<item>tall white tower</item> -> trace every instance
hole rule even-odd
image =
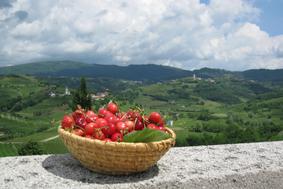
[[[70,91],[69,91],[68,87],[65,87],[65,95],[68,96],[70,95]]]

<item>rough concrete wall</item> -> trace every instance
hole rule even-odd
[[[226,145],[174,148],[171,149],[156,165],[146,172],[129,176],[110,176],[94,173],[80,166],[80,164],[68,154],[60,155],[27,156],[0,158],[0,188],[102,188],[202,188],[283,188],[283,142],[267,142],[265,143],[259,143]]]

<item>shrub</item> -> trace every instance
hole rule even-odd
[[[18,150],[18,154],[21,155],[39,155],[43,154],[43,151],[41,147],[38,142],[30,141],[26,143],[21,146]]]

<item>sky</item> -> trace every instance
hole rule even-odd
[[[78,1],[70,0],[50,0],[46,1],[30,0],[0,0],[0,66],[7,66],[32,62],[42,61],[70,60],[90,63],[123,65],[136,64],[155,64],[171,66],[190,70],[205,67],[218,68],[230,70],[242,70],[263,68],[270,69],[283,68],[283,0],[165,0],[141,0],[137,1],[123,0],[82,0]]]

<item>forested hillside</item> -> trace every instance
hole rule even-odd
[[[210,77],[201,77],[200,73],[195,77],[185,77],[177,79],[158,81],[137,81],[121,79],[116,79],[109,77],[86,77],[89,92],[93,94],[104,93],[108,95],[100,100],[95,100],[93,106],[94,110],[111,100],[115,100],[125,110],[130,107],[139,106],[144,108],[145,112],[154,111],[161,112],[172,125],[168,124],[177,134],[177,146],[199,145],[279,140],[283,140],[283,93],[282,82],[256,81],[233,75],[223,70],[214,70],[213,76],[210,69],[204,69],[206,74],[210,73]],[[71,111],[70,104],[72,100],[72,95],[66,94],[66,87],[72,93],[79,85],[80,77],[64,77],[13,75],[1,75],[0,80],[0,138],[1,142],[0,147],[1,156],[17,155],[19,147],[31,140],[39,143],[46,153],[65,153],[66,149],[57,137],[57,128],[63,115]]]

